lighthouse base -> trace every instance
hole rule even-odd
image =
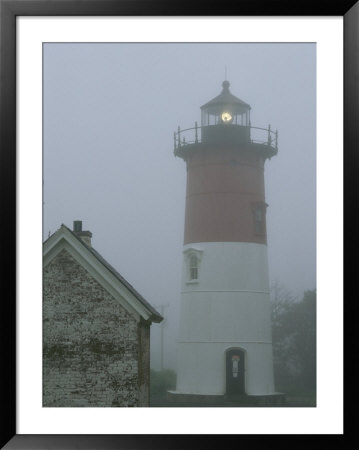
[[[249,395],[245,394],[239,395],[206,395],[181,393],[174,391],[167,391],[167,401],[172,403],[175,406],[182,406],[205,407],[209,406],[226,407],[272,407],[285,406],[286,403],[285,394],[281,393],[276,393],[268,395]]]

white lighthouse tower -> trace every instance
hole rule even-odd
[[[251,126],[249,105],[230,93],[228,81],[224,81],[219,95],[201,107],[201,127],[175,132],[175,155],[181,157],[187,164],[187,178],[181,303],[180,308],[180,321],[177,352],[177,382],[176,391],[169,393],[169,399],[199,402],[221,401],[231,399],[262,399],[275,398],[273,372],[266,225],[266,209],[264,181],[264,162],[277,153],[277,132]]]

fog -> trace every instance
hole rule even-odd
[[[164,347],[164,367],[175,368],[175,342],[180,298],[186,176],[185,162],[173,155],[173,134],[179,125],[183,128],[193,127],[196,120],[200,123],[200,106],[219,94],[226,70],[231,92],[251,106],[252,126],[265,127],[269,124],[279,132],[279,152],[265,166],[268,250],[270,282],[281,284],[295,296],[301,297],[304,291],[316,286],[316,44],[149,44],[52,44],[44,44],[44,197],[43,238],[56,231],[62,223],[72,228],[73,220],[82,220],[84,229],[93,232],[92,245],[111,264],[160,312],[162,304],[166,319],[163,325]],[[152,367],[160,368],[160,324],[152,326]]]

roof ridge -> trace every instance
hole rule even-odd
[[[164,319],[149,302],[124,278],[95,248],[89,246],[67,226],[65,224],[61,224],[60,228],[49,237],[43,244],[49,240],[56,233],[63,227],[79,242],[108,270],[138,299],[152,314],[152,320],[156,322],[160,322]]]

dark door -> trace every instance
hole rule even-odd
[[[245,378],[245,372],[244,351],[239,349],[231,349],[226,352],[226,391],[227,395],[237,395],[245,393],[245,388],[244,384]]]

